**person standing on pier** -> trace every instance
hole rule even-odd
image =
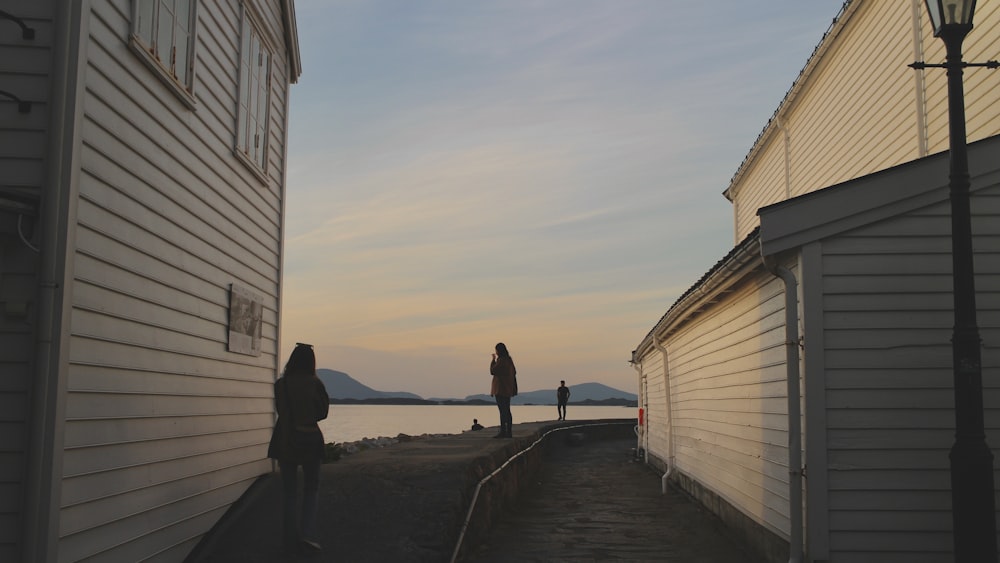
[[[500,413],[500,432],[493,438],[512,438],[512,416],[510,406],[511,398],[517,394],[516,368],[505,344],[499,342],[495,347],[490,366],[490,372],[492,376],[491,391],[490,396],[494,396]]]
[[[319,552],[322,548],[316,540],[316,525],[318,505],[319,472],[324,452],[324,438],[317,422],[328,417],[329,397],[323,384],[316,374],[316,360],[312,345],[297,343],[286,364],[282,375],[274,384],[275,403],[278,416],[269,446],[268,457],[278,460],[283,487],[283,545],[286,551]],[[300,515],[301,521],[296,516],[298,497],[297,469],[302,465],[304,486]]]
[[[557,390],[557,409],[559,416],[558,420],[566,420],[566,410],[569,398],[571,394],[569,388],[565,385],[565,381],[563,380]]]

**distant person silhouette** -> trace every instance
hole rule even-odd
[[[268,457],[278,460],[283,487],[283,547],[290,552],[318,552],[322,548],[316,540],[316,525],[318,506],[319,471],[324,452],[324,438],[317,422],[328,417],[329,397],[323,384],[316,374],[316,359],[311,345],[298,343],[285,366],[282,376],[274,384],[275,405],[278,415],[268,449]],[[303,470],[304,483],[300,516],[301,520],[295,517],[298,500],[297,468],[300,464]]]
[[[495,397],[500,416],[500,430],[494,438],[512,438],[512,416],[510,406],[511,398],[517,395],[516,369],[505,343],[498,343],[495,347],[490,366],[490,371],[492,378],[490,395]]]
[[[473,431],[483,430],[484,426],[478,423],[478,419],[474,419],[471,429]]]
[[[561,380],[560,386],[557,390],[557,409],[559,417],[558,420],[566,420],[566,410],[569,398],[571,393],[568,387],[566,387],[564,380]]]

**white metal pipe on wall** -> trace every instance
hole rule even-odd
[[[638,397],[637,406],[645,415],[645,409],[643,408],[646,403],[646,391],[644,382],[645,378],[642,372],[642,367],[641,362],[638,363],[633,361],[631,365],[637,373],[638,382]],[[636,454],[641,451],[645,451],[643,444],[643,440],[646,433],[644,428],[645,424],[645,417],[643,416],[638,422],[637,427],[637,437]]]
[[[57,561],[63,450],[63,430],[65,415],[65,393],[68,365],[65,355],[68,348],[70,319],[69,304],[73,275],[70,254],[74,249],[79,172],[78,159],[82,116],[82,69],[86,59],[87,17],[91,2],[57,2],[53,19],[53,37],[51,83],[49,98],[50,109],[45,183],[40,216],[40,267],[36,298],[37,326],[35,338],[35,380],[32,385],[32,394],[22,536],[22,560],[42,563]]]
[[[779,115],[776,120],[778,130],[782,133],[783,141],[784,175],[785,199],[789,199],[792,197],[791,190],[791,141],[790,134],[781,117]]]
[[[667,446],[667,468],[665,472],[661,477],[661,493],[666,495],[669,477],[674,471],[674,432],[672,417],[672,410],[667,351],[658,340],[654,339],[653,342],[654,348],[660,352],[663,368],[663,375],[667,425],[668,429],[667,436],[668,441]]]
[[[786,384],[787,388],[788,431],[789,510],[790,529],[789,534],[789,563],[801,563],[803,559],[803,510],[802,485],[800,383],[797,281],[793,273],[786,268],[779,266],[770,259],[763,258],[765,265],[771,273],[780,278],[784,282],[785,305]]]

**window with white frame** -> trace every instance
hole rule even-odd
[[[194,35],[196,0],[133,0],[133,14],[131,43],[134,49],[142,55],[144,60],[170,84],[178,87],[182,93],[190,95],[193,83]]]
[[[263,173],[266,169],[268,137],[268,111],[270,100],[270,86],[272,53],[257,27],[252,21],[248,10],[244,8],[240,60],[240,80],[237,119],[236,152],[241,155],[259,172]]]

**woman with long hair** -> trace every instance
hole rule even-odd
[[[492,376],[491,391],[490,396],[494,396],[500,413],[500,432],[493,438],[512,438],[512,416],[510,406],[511,398],[517,395],[516,368],[505,344],[501,342],[496,344],[490,367],[490,372]]]
[[[274,384],[275,405],[278,414],[267,455],[278,461],[283,485],[283,546],[289,551],[319,552],[321,548],[316,536],[316,523],[318,508],[319,471],[324,452],[324,439],[317,422],[327,417],[329,409],[329,397],[323,384],[316,374],[316,360],[312,345],[297,343],[286,364],[282,375]],[[304,486],[299,520],[296,514],[298,500],[297,466],[302,466]]]

